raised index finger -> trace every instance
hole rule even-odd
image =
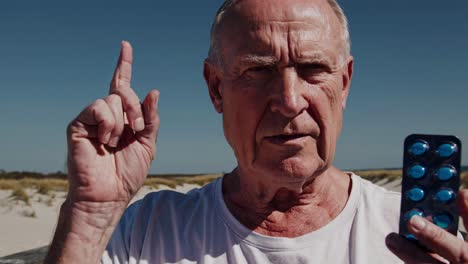
[[[111,82],[110,91],[111,94],[115,92],[115,90],[124,88],[130,88],[132,74],[133,52],[132,47],[128,41],[122,41],[121,46],[121,50],[120,54],[114,74]]]
[[[128,121],[131,127],[136,131],[140,131],[144,129],[144,121],[139,98],[133,90],[130,85],[132,73],[133,51],[130,43],[126,41],[122,41],[122,46],[121,51],[117,65],[111,84],[110,90],[110,94],[116,94],[121,97],[123,109],[127,116]]]

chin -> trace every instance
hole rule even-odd
[[[283,159],[275,160],[271,160],[265,163],[262,169],[269,175],[270,175],[274,181],[294,183],[294,182],[303,183],[312,179],[317,175],[324,171],[325,163],[319,159],[315,157],[294,156]]]

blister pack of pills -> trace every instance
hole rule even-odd
[[[458,212],[456,199],[457,199],[460,183],[461,143],[459,139],[453,136],[439,135],[430,135],[414,134],[407,137],[404,143],[402,193],[399,233],[410,240],[417,240],[415,236],[408,231],[407,223],[413,215],[418,215],[427,219],[442,228],[455,235],[458,229]]]

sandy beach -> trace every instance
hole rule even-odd
[[[5,256],[35,248],[48,245],[52,239],[60,207],[65,199],[66,192],[52,192],[46,195],[37,193],[37,189],[27,189],[26,192],[30,198],[29,205],[22,201],[13,200],[11,196],[12,190],[0,190],[0,257]],[[189,184],[184,184],[181,186],[177,186],[174,190],[162,184],[158,190],[169,189],[184,193],[188,192],[194,188],[199,188],[199,185]],[[142,198],[150,192],[158,191],[146,186],[140,190],[132,201],[133,202]]]
[[[28,250],[46,246],[50,243],[54,232],[60,206],[64,201],[66,192],[52,192],[46,195],[39,194],[36,189],[27,189],[26,191],[29,197],[29,205],[22,201],[14,200],[11,196],[12,190],[0,190],[0,258],[9,255]],[[199,188],[199,185],[185,183],[177,186],[173,189],[161,184],[157,190],[146,185],[140,190],[132,201],[133,202],[142,198],[150,192],[167,189],[185,193],[195,188]],[[401,179],[390,180],[385,178],[377,181],[375,183],[389,190],[399,192],[401,188]],[[463,224],[460,225],[461,230],[464,230]]]

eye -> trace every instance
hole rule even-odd
[[[263,66],[257,66],[251,67],[247,69],[247,72],[254,73],[267,73],[273,71],[273,67],[271,66],[265,65],[261,65]]]
[[[330,72],[330,68],[327,65],[319,63],[310,63],[308,64],[302,64],[297,66],[299,72],[303,75],[307,76],[314,75],[322,73],[328,73]]]

